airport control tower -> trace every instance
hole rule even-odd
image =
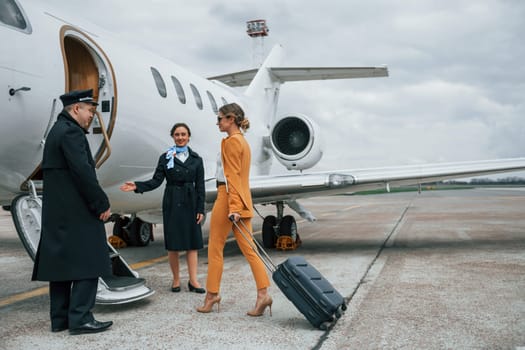
[[[265,56],[264,47],[264,37],[268,36],[269,29],[266,24],[266,20],[259,19],[255,20],[247,21],[247,33],[253,40],[253,47],[252,58],[254,67],[260,67],[263,61]]]

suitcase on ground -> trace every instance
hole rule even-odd
[[[342,314],[346,307],[345,301],[341,294],[326,280],[318,270],[310,264],[301,256],[294,256],[287,259],[282,263],[278,265],[276,270],[272,274],[273,279],[280,289],[286,296],[307,319],[314,326],[320,329],[324,330],[330,327]]]
[[[242,230],[239,224],[234,223],[246,240],[249,242],[247,235],[251,236],[255,245],[250,244],[254,250],[262,260],[266,267],[272,274],[272,278],[280,289],[313,326],[323,330],[327,329],[334,324],[346,309],[346,304],[344,299],[341,295],[322,275],[317,269],[310,264],[302,256],[294,256],[287,259],[282,263],[276,266],[263,248],[248,230],[246,226],[241,222],[244,227]]]

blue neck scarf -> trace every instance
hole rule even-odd
[[[170,169],[174,167],[174,157],[177,153],[181,153],[188,152],[188,146],[180,147],[176,146],[172,146],[167,150],[166,155],[166,159],[168,159],[167,169]]]

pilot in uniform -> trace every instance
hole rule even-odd
[[[49,281],[51,330],[57,332],[69,329],[70,334],[92,333],[106,330],[112,325],[112,321],[100,322],[95,319],[91,311],[95,303],[99,276],[112,275],[104,224],[110,214],[110,204],[108,198],[98,182],[95,171],[95,165],[86,136],[87,130],[93,117],[93,110],[97,104],[93,99],[93,90],[70,91],[60,97],[64,106],[46,140],[41,168],[43,173],[42,228],[40,241],[35,260],[32,280]]]

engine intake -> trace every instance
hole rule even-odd
[[[272,149],[278,161],[282,164],[289,170],[302,170],[310,168],[319,162],[323,153],[321,146],[319,128],[316,123],[306,116],[301,114],[294,115],[287,115],[280,117],[276,123],[271,127],[271,143]]]

